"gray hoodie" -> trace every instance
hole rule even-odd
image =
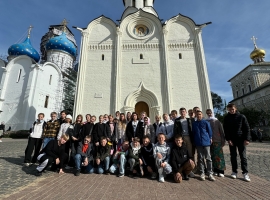
[[[169,145],[166,144],[166,141],[164,144],[160,144],[159,142],[155,144],[153,152],[154,156],[155,159],[157,157],[156,154],[159,153],[161,154],[163,158],[162,159],[163,162],[167,162],[168,163],[170,159],[170,153],[171,149],[170,149]]]

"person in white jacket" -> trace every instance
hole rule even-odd
[[[164,121],[160,128],[160,133],[164,133],[166,137],[166,143],[170,144],[169,145],[173,144],[174,126],[174,122],[172,121],[167,113],[163,114],[163,119]]]
[[[44,131],[44,127],[46,123],[44,120],[44,113],[39,113],[38,115],[38,119],[34,122],[31,129],[30,130],[30,134],[28,139],[28,143],[26,148],[25,153],[24,165],[27,166],[31,165],[32,163],[36,163],[42,144],[42,135]],[[31,157],[31,156],[34,150],[34,154],[31,160]]]

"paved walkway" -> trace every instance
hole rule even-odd
[[[214,183],[207,180],[203,182],[196,178],[177,184],[170,179],[165,183],[161,183],[145,178],[135,180],[128,177],[118,178],[113,175],[87,175],[81,174],[78,178],[70,173],[60,175],[51,172],[45,173],[42,177],[36,178],[33,174],[36,166],[26,167],[22,167],[24,151],[27,140],[19,140],[3,139],[4,143],[0,143],[0,199],[29,199],[33,200],[38,199],[92,199],[135,199],[191,199],[270,199],[270,143],[251,143],[248,147],[248,159],[250,171],[251,183],[244,182],[240,173],[239,175],[240,179],[234,180],[227,177],[231,172],[229,164],[227,168],[225,178],[218,178]],[[229,163],[228,147],[224,147],[227,164]]]

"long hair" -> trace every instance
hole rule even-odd
[[[80,125],[81,124],[83,124],[83,117],[80,113],[76,118],[75,124],[79,123],[78,122],[78,118],[81,117]]]

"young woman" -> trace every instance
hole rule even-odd
[[[126,129],[126,123],[127,123],[125,118],[125,114],[123,113],[121,113],[120,116],[119,123],[118,121],[118,126],[116,132],[116,140],[118,148],[123,142],[124,142],[126,134],[125,135]]]
[[[142,122],[138,120],[138,116],[137,113],[133,112],[132,115],[132,121],[131,121],[127,124],[126,135],[127,139],[131,142],[133,141],[133,138],[138,137],[138,138],[142,138],[143,132],[143,122]]]
[[[127,112],[126,117],[126,123],[130,122],[131,120],[132,122],[132,117],[131,112]]]

